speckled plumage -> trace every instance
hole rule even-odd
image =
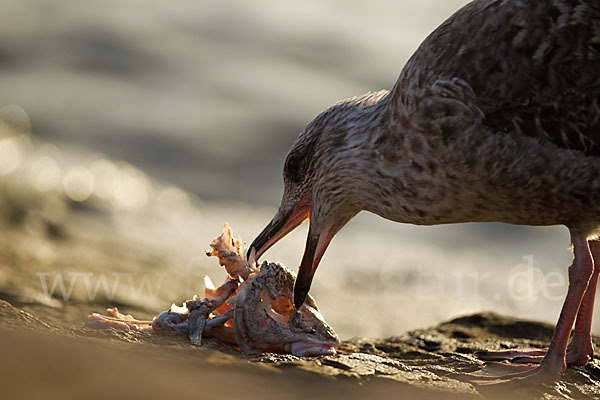
[[[277,214],[253,243],[257,257],[309,216],[310,222],[305,249],[294,288],[294,305],[302,307],[319,262],[333,236],[356,214],[363,209],[398,222],[426,225],[467,222],[498,222],[529,225],[566,225],[570,230],[575,260],[569,270],[569,288],[549,349],[539,358],[540,366],[508,371],[495,379],[537,383],[558,378],[566,365],[586,365],[592,352],[591,325],[595,292],[600,273],[600,242],[593,240],[600,232],[600,26],[600,3],[596,0],[475,0],[449,18],[425,40],[403,69],[394,89],[341,101],[315,118],[303,131],[289,153],[284,168],[284,194]],[[575,324],[571,343],[568,339]],[[482,378],[475,373],[469,379]]]
[[[600,125],[600,2],[579,0],[521,1],[477,0],[461,9],[428,37],[408,62],[391,92],[377,92],[340,102],[314,119],[301,135],[287,157],[301,165],[295,173],[284,172],[286,191],[282,203],[293,202],[310,193],[312,199],[311,224],[335,218],[342,225],[360,210],[367,210],[396,221],[417,224],[434,224],[477,221],[491,221],[531,225],[566,225],[572,230],[592,235],[600,229]]]

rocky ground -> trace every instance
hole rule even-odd
[[[151,296],[132,296],[127,290],[118,288],[114,297],[90,296],[89,288],[80,282],[69,291],[69,279],[75,271],[78,276],[143,273],[174,273],[176,265],[184,265],[185,259],[198,252],[196,243],[174,240],[171,247],[159,245],[165,236],[165,223],[153,214],[141,214],[137,217],[112,213],[90,202],[84,204],[69,202],[59,195],[39,194],[21,186],[0,184],[0,310],[0,392],[2,398],[86,399],[123,398],[207,398],[224,397],[305,399],[310,398],[377,398],[385,396],[431,399],[464,399],[498,397],[554,399],[600,398],[600,363],[596,359],[583,368],[568,368],[560,381],[534,388],[519,388],[510,392],[469,384],[456,379],[455,373],[476,371],[484,364],[473,355],[475,351],[523,347],[546,347],[554,330],[551,325],[485,313],[458,318],[431,328],[415,330],[389,338],[355,338],[343,341],[336,356],[308,358],[272,354],[248,355],[212,339],[204,339],[202,347],[192,346],[186,336],[163,336],[84,328],[87,315],[114,306],[139,318],[151,318],[175,299],[185,298],[178,281],[165,281],[160,291]],[[46,277],[49,287],[59,274],[65,277],[65,288],[49,296],[43,294],[41,278]],[[208,262],[193,266],[203,272],[216,268]],[[146,220],[160,226],[154,229]],[[209,220],[208,227],[219,226]],[[595,337],[596,346],[600,346],[600,338]]]
[[[207,339],[200,348],[191,346],[186,336],[155,336],[134,332],[126,333],[109,330],[92,330],[79,325],[57,324],[51,320],[51,313],[45,318],[18,308],[5,301],[0,301],[0,341],[3,355],[0,362],[0,375],[4,393],[10,398],[78,398],[137,397],[143,395],[174,398],[197,395],[201,398],[217,396],[240,396],[262,398],[304,398],[311,396],[338,398],[358,398],[393,395],[399,397],[465,399],[506,397],[508,393],[462,382],[453,378],[454,373],[475,371],[483,364],[472,355],[477,350],[510,348],[519,346],[542,347],[547,345],[553,330],[548,324],[519,320],[490,313],[484,313],[458,318],[431,328],[412,331],[399,336],[378,339],[356,338],[342,342],[337,355],[317,358],[300,358],[287,355],[268,354],[249,356],[215,340]],[[596,398],[600,395],[600,364],[597,359],[583,368],[568,368],[561,381],[534,388],[521,388],[511,391],[510,395],[517,398],[569,399]],[[596,346],[600,345],[600,338],[595,337]]]

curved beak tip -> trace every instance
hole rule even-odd
[[[298,280],[296,280],[296,284],[294,286],[294,306],[296,310],[299,310],[300,308],[303,304],[307,296],[309,291],[309,287],[307,288],[303,286],[305,285],[298,285]]]
[[[246,253],[246,258],[249,262],[254,254],[255,257],[256,251],[256,250],[254,246],[252,244],[248,249]]]

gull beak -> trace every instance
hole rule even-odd
[[[247,258],[249,259],[253,248],[255,251],[255,259],[258,260],[260,256],[287,234],[293,230],[309,217],[309,201],[304,200],[297,203],[290,211],[284,212],[280,209],[270,222],[251,244],[248,250]]]
[[[305,250],[294,286],[294,305],[296,309],[300,308],[304,302],[309,292],[314,275],[321,259],[331,240],[338,229],[330,228],[318,233],[313,232],[310,227],[305,247]]]
[[[294,286],[294,305],[297,310],[302,306],[310,289],[313,278],[320,261],[332,238],[341,228],[355,213],[327,227],[318,233],[312,226],[309,229],[304,253]],[[291,211],[283,212],[280,209],[270,222],[251,244],[248,250],[247,258],[249,259],[254,250],[256,261],[265,252],[282,238],[298,226],[309,217],[310,211],[310,198],[305,198],[297,203]]]

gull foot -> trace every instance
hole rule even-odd
[[[567,365],[572,366],[583,366],[587,365],[589,361],[593,360],[593,347],[590,339],[587,345],[583,346],[572,346],[570,345],[567,347],[566,360]]]
[[[539,365],[518,365],[495,362],[484,365],[481,370],[470,373],[459,373],[450,375],[449,377],[462,381],[468,382],[480,386],[486,386],[507,388],[512,388],[522,386],[537,386],[541,384],[555,381],[559,379],[561,375],[561,368],[543,363]]]
[[[480,351],[475,353],[476,357],[484,361],[508,361],[512,363],[530,364],[540,364],[547,354],[548,348],[540,349],[527,348],[525,349],[516,349],[501,351]],[[592,359],[593,351],[590,340],[590,344],[585,346],[570,344],[567,349],[566,362],[567,366],[584,366]]]
[[[516,349],[501,351],[480,351],[475,353],[476,357],[484,361],[509,361],[515,363],[531,363],[540,364],[548,349],[539,349],[527,348],[525,349]]]

